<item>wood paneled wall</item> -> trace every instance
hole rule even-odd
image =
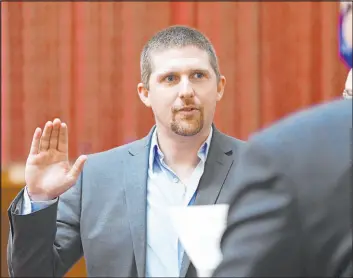
[[[312,104],[328,100],[340,95],[348,71],[339,59],[337,38],[338,2],[207,2],[202,3],[184,2],[31,2],[22,2],[2,2],[2,54],[2,166],[25,161],[35,127],[44,125],[46,121],[58,116],[69,125],[70,155],[73,159],[80,154],[100,151],[123,144],[144,136],[154,123],[152,113],[140,103],[135,87],[140,80],[139,54],[144,44],[153,33],[170,25],[183,24],[195,27],[205,33],[213,42],[219,57],[221,71],[227,78],[226,94],[217,107],[215,123],[222,131],[244,140],[251,133],[294,111]],[[20,188],[6,189],[2,197],[9,201]],[[85,275],[82,263],[73,270],[74,276]],[[2,249],[2,258],[6,258],[6,251]],[[2,218],[7,213],[2,209]]]

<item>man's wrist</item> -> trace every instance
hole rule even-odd
[[[28,188],[28,186],[27,185],[25,189],[31,202],[40,203],[44,203],[52,201],[57,199],[57,197],[52,198],[44,195],[32,194]]]

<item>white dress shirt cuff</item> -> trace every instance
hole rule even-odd
[[[32,213],[38,211],[47,207],[56,202],[58,198],[52,199],[54,200],[44,201],[33,201],[31,200],[27,191],[27,187],[26,185],[23,195],[23,199],[22,214],[24,215]]]

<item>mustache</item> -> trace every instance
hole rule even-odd
[[[201,110],[202,108],[201,106],[197,105],[187,105],[183,106],[173,107],[172,110],[173,112],[186,111],[197,110]]]

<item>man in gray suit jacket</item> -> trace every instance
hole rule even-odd
[[[352,100],[337,100],[299,113],[280,122],[251,138],[240,157],[236,168],[229,177],[233,180],[233,190],[228,218],[228,224],[221,243],[223,260],[214,273],[213,277],[352,277],[352,188]]]
[[[89,276],[120,277],[160,277],[195,276],[196,272],[182,248],[170,222],[168,209],[175,206],[201,205],[225,202],[229,191],[230,181],[227,176],[236,163],[237,154],[243,142],[220,133],[212,123],[217,102],[222,98],[226,78],[220,74],[216,55],[212,45],[204,35],[190,27],[174,26],[157,33],[145,46],[141,55],[141,82],[138,86],[139,97],[146,106],[152,108],[156,123],[147,137],[132,143],[100,153],[79,157],[71,168],[68,161],[68,127],[59,119],[47,122],[43,131],[39,127],[35,131],[25,170],[26,187],[19,193],[9,208],[10,232],[8,244],[8,267],[11,276],[46,277],[63,276],[80,257],[84,255]]]

